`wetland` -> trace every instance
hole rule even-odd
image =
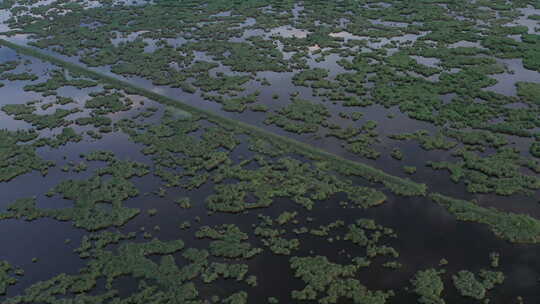
[[[4,0],[0,5],[0,225],[0,303],[125,303],[357,303],[361,304],[540,303],[540,285],[540,2],[533,0],[503,1],[285,0],[223,1]]]

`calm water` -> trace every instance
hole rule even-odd
[[[451,272],[466,269],[476,272],[480,269],[489,267],[489,253],[495,251],[501,254],[501,269],[506,275],[505,283],[488,293],[493,303],[513,303],[517,295],[523,296],[526,303],[540,303],[538,280],[540,276],[540,245],[516,245],[497,239],[484,225],[459,222],[443,208],[424,198],[403,198],[387,193],[388,199],[383,205],[366,210],[341,208],[338,203],[345,198],[338,195],[324,202],[319,202],[309,216],[314,217],[313,228],[340,219],[349,224],[362,217],[373,218],[380,224],[395,229],[399,239],[393,239],[388,243],[398,250],[403,268],[397,272],[374,266],[360,272],[360,281],[371,289],[396,289],[397,294],[392,303],[416,303],[416,296],[401,289],[417,270],[436,267],[441,258],[446,258],[450,264],[444,268]],[[397,176],[406,177],[402,165],[416,166],[419,170],[410,179],[428,184],[430,190],[465,199],[477,199],[482,206],[493,206],[501,210],[527,213],[539,218],[538,197],[515,196],[508,198],[491,195],[473,195],[466,193],[464,185],[450,182],[448,173],[424,167],[426,160],[449,161],[456,159],[447,151],[423,151],[415,141],[395,141],[387,139],[385,135],[425,129],[433,133],[436,129],[430,124],[410,119],[396,108],[386,109],[378,104],[360,109],[365,115],[356,124],[371,120],[377,121],[381,142],[374,145],[377,150],[385,153],[376,161],[363,159],[345,150],[335,138],[290,134],[274,126],[262,124],[265,114],[247,111],[241,114],[222,111],[219,104],[205,100],[198,94],[189,94],[174,88],[152,85],[150,81],[136,77],[127,78],[112,74],[108,66],[94,69],[197,107],[264,128],[269,131],[296,139],[348,159],[369,164]],[[203,202],[214,186],[210,181],[197,190],[187,192],[171,188],[163,198],[154,194],[160,187],[160,180],[150,174],[141,178],[131,179],[142,194],[123,203],[126,207],[141,208],[142,213],[119,230],[123,232],[139,231],[138,239],[142,239],[141,226],[162,240],[184,239],[186,247],[206,245],[206,241],[193,239],[193,232],[200,226],[234,222],[244,231],[250,231],[252,224],[258,223],[257,213],[276,216],[285,211],[297,210],[302,215],[302,208],[286,198],[277,199],[269,209],[253,210],[241,215],[216,214],[209,216]],[[0,252],[0,260],[7,260],[13,265],[24,268],[25,272],[19,283],[10,289],[8,295],[15,295],[34,282],[47,279],[60,272],[75,273],[86,263],[71,251],[78,246],[85,231],[75,228],[68,222],[41,219],[31,222],[16,220],[0,221],[0,231],[10,231],[0,235],[3,248]],[[87,171],[76,174],[62,172],[61,168],[70,161],[80,162],[79,154],[102,149],[113,151],[120,159],[128,159],[151,164],[151,159],[138,151],[143,147],[132,142],[122,132],[113,132],[98,140],[88,140],[78,143],[70,143],[58,150],[43,148],[38,151],[43,158],[58,163],[45,177],[35,172],[18,177],[10,183],[0,183],[0,211],[17,198],[37,195],[39,208],[63,208],[71,206],[72,202],[56,197],[47,199],[43,194],[64,179],[85,179],[92,175],[93,170],[104,165],[98,162],[91,162]],[[249,261],[250,274],[257,274],[259,285],[250,290],[250,299],[264,299],[269,296],[277,296],[285,303],[289,302],[290,290],[303,288],[301,281],[293,278],[287,256],[277,256],[265,253]],[[299,91],[301,98],[324,103],[332,113],[353,111],[314,96],[310,88],[293,86],[290,81],[294,73],[258,72],[256,78],[263,77],[269,80],[272,86],[262,86],[254,80],[247,83],[245,95],[260,89],[259,102],[277,110],[288,103],[288,94]],[[499,83],[487,89],[514,97],[516,81],[540,82],[540,73],[524,69],[521,60],[499,60],[515,73],[493,75]],[[324,239],[305,234],[297,236],[301,241],[301,250],[294,255],[308,255],[312,249],[315,254],[325,255],[333,262],[348,262],[339,252],[343,248],[355,253],[353,245],[343,241],[329,243]],[[6,86],[0,89],[1,98],[0,105],[26,102],[37,99],[54,100],[36,93],[21,90],[27,81],[6,82]],[[81,106],[98,87],[79,90],[71,88],[58,89],[59,95],[74,98]],[[329,69],[331,78],[344,71],[336,62],[339,57],[331,55],[321,62],[310,61],[311,66]],[[458,295],[450,280],[445,280],[446,289],[444,293],[447,303],[473,303]],[[0,127],[12,130],[30,127],[26,123],[14,120],[0,111]],[[119,119],[151,105],[160,108],[158,115],[163,111],[162,107],[146,100],[144,105],[139,104],[144,98],[132,96],[135,101],[134,110],[112,118]],[[201,293],[226,294],[230,288],[237,288],[234,282],[225,282],[217,291],[201,285]],[[32,62],[29,66],[34,73],[42,74],[53,67],[49,64],[29,58]],[[277,28],[267,33],[294,36],[307,35],[303,31],[292,28]],[[194,207],[185,211],[171,202],[182,196],[189,196]],[[244,143],[233,152],[232,159],[252,155]],[[5,48],[0,48],[0,61],[15,60],[17,54]],[[388,153],[397,147],[403,152],[405,161],[401,162],[392,159]],[[127,295],[135,282],[125,279],[118,287]],[[439,62],[431,58],[415,57],[421,63],[436,67]],[[529,142],[510,137],[523,152],[527,149]],[[193,227],[185,231],[178,229],[178,224],[188,219]],[[151,208],[158,208],[158,216],[150,217],[145,211]],[[18,43],[28,42],[23,35],[8,39]],[[418,35],[393,38],[400,41],[417,39]],[[375,49],[389,42],[383,40],[369,45]],[[343,32],[335,34],[347,39],[354,38],[352,34]],[[278,100],[271,98],[277,86],[280,96]],[[228,67],[221,66],[214,71],[230,72]],[[212,61],[201,52],[197,59]],[[54,54],[73,63],[79,60]],[[203,219],[199,224],[192,221],[197,215]],[[250,239],[253,245],[262,246],[259,240]],[[517,21],[528,25],[530,20],[521,18]],[[160,232],[151,231],[155,225],[160,225]],[[345,123],[340,118],[334,118],[333,123]],[[34,256],[40,259],[37,263],[30,262]],[[360,180],[354,180],[359,186],[366,183]],[[175,41],[179,46],[186,41]],[[73,242],[65,244],[67,237]],[[152,44],[146,51],[153,51]]]

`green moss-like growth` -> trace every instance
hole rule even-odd
[[[295,277],[299,278],[306,283],[306,287],[301,290],[294,290],[291,297],[295,300],[317,300],[320,304],[329,303],[337,303],[341,299],[350,299],[353,303],[380,304],[384,304],[388,299],[394,295],[393,291],[372,291],[368,289],[355,278],[356,274],[360,267],[356,264],[344,265],[336,264],[329,261],[326,257],[320,256],[312,257],[292,257],[290,260],[291,267],[295,272]]]
[[[176,107],[196,113],[206,115],[210,117],[215,121],[248,130],[258,137],[262,137],[278,143],[281,145],[288,145],[293,150],[311,157],[324,158],[331,162],[335,169],[343,171],[346,174],[359,175],[372,181],[382,183],[393,192],[405,195],[421,195],[425,194],[426,186],[392,176],[388,175],[381,171],[357,162],[348,161],[342,158],[332,155],[310,146],[305,145],[293,140],[262,131],[261,129],[233,120],[226,119],[215,115],[212,113],[195,108],[155,93],[97,72],[91,71],[82,67],[36,51],[32,49],[14,44],[0,39],[0,44],[16,49],[20,52],[34,56],[38,58],[52,62],[71,71],[72,73],[76,73],[105,81],[111,84],[112,87],[124,89],[132,94],[138,94],[152,99],[164,104]]]
[[[403,267],[404,266],[400,263],[396,261],[390,261],[382,264],[382,267],[393,269],[399,269]]]
[[[504,280],[504,275],[500,272],[495,272],[491,271],[481,270],[479,275],[482,280],[477,279],[474,273],[464,270],[460,270],[457,274],[452,276],[453,281],[455,286],[458,290],[462,296],[469,297],[480,300],[485,298],[487,290],[491,289],[497,284],[502,284]]]
[[[180,198],[176,200],[175,199],[175,203],[179,206],[184,209],[188,209],[191,208],[191,205],[189,197],[182,197],[184,198]]]
[[[290,255],[294,251],[299,249],[300,243],[299,239],[294,238],[292,239],[288,239],[281,237],[272,237],[263,240],[263,244],[269,248],[273,253],[280,255]],[[258,231],[255,232],[258,233]]]
[[[274,124],[290,132],[299,133],[312,133],[317,131],[322,123],[326,121],[326,118],[330,116],[330,114],[325,106],[321,104],[316,104],[306,100],[294,98],[290,104],[277,111],[277,113],[270,114],[264,122],[267,124]]]
[[[47,95],[50,94],[55,94],[55,90],[62,87],[67,86],[72,86],[76,87],[80,89],[82,88],[93,87],[97,85],[97,83],[93,81],[81,79],[68,79],[65,71],[61,70],[55,70],[50,72],[51,77],[46,81],[41,83],[23,86],[25,91],[29,91],[42,92]]]
[[[393,149],[391,153],[391,155],[394,159],[398,160],[402,160],[403,158],[403,153],[398,149]]]
[[[266,216],[259,215],[259,217],[263,222],[254,229],[254,234],[262,239],[263,244],[270,249],[273,253],[283,255],[290,255],[294,251],[299,249],[300,243],[299,239],[294,238],[290,239],[285,237],[286,231],[285,229],[281,229],[273,226],[274,221],[270,218]],[[283,225],[294,217],[296,213],[292,213],[284,212],[275,221],[279,226]]]
[[[528,215],[504,212],[493,208],[486,208],[479,206],[475,203],[451,198],[438,194],[431,194],[430,196],[433,200],[447,208],[449,212],[455,215],[457,219],[464,221],[469,221],[476,222],[488,225],[491,230],[499,237],[506,240],[517,243],[536,243],[540,242],[540,221]]]
[[[279,225],[283,225],[286,224],[291,221],[296,217],[298,213],[296,212],[292,212],[284,211],[284,212],[280,214],[276,220],[276,221]]]
[[[540,178],[534,175],[524,174],[520,167],[527,165],[520,157],[518,150],[509,148],[502,147],[497,150],[495,154],[481,156],[475,152],[464,149],[457,150],[454,155],[460,157],[463,161],[455,163],[445,162],[428,162],[428,165],[437,170],[445,169],[451,172],[451,178],[455,183],[463,179],[467,185],[469,192],[488,193],[493,192],[500,195],[508,195],[519,193],[532,194],[535,190],[540,189]]]
[[[458,143],[451,141],[447,141],[441,133],[439,133],[435,136],[430,136],[428,132],[424,130],[420,130],[413,133],[406,133],[394,135],[391,135],[388,137],[397,140],[416,140],[420,143],[422,148],[426,150],[435,150],[433,149],[449,150],[455,147]]]
[[[52,148],[57,148],[61,146],[65,145],[69,142],[80,142],[83,138],[83,136],[79,134],[72,128],[68,127],[69,128],[63,128],[61,133],[55,135],[54,137],[40,138],[34,142],[35,146],[40,147],[46,145]]]
[[[34,74],[26,72],[22,72],[24,73],[5,73],[1,74],[0,79],[3,79],[11,81],[21,81],[25,80],[29,81],[33,81],[38,79],[38,76]]]
[[[46,209],[36,208],[36,198],[19,199],[8,207],[6,213],[2,214],[2,218],[25,218],[30,221],[42,217],[49,217],[64,221],[71,220],[75,226],[91,231],[113,226],[121,226],[138,214],[140,210],[123,206],[123,201],[138,194],[138,191],[128,179],[133,176],[142,176],[149,173],[144,165],[132,162],[124,162],[118,161],[113,163],[108,167],[97,170],[96,175],[86,180],[68,180],[62,182],[48,192],[49,197],[59,193],[66,199],[73,200],[75,205],[71,208],[55,209]],[[101,177],[106,174],[113,175],[109,180]],[[109,204],[110,208],[104,204]]]
[[[532,143],[529,149],[530,153],[535,157],[540,158],[540,142],[535,142],[533,143]]]
[[[6,261],[0,261],[0,295],[5,295],[7,290],[10,285],[13,285],[17,283],[17,279],[13,277],[14,271],[14,270],[10,264]]]
[[[376,122],[369,120],[360,128],[349,127],[343,128],[338,127],[329,131],[325,136],[332,136],[347,141],[345,148],[352,153],[372,159],[376,159],[380,156],[380,152],[377,151],[371,146],[380,141],[378,139],[378,135],[375,131],[377,124]]]
[[[523,101],[533,104],[540,105],[540,84],[531,82],[518,82],[516,83],[517,91],[517,95],[521,97]]]
[[[197,87],[206,92],[217,91],[221,93],[225,93],[231,91],[243,91],[244,89],[241,85],[249,81],[249,76],[234,76],[222,75],[219,77],[212,77],[207,74],[201,74],[192,84]]]
[[[444,289],[444,284],[440,276],[446,272],[444,270],[428,269],[424,270],[418,271],[413,279],[411,279],[411,283],[414,287],[414,291],[419,297],[418,302],[424,304],[445,304],[445,302],[442,298],[442,293]]]
[[[93,97],[85,102],[85,108],[92,109],[91,111],[97,115],[101,115],[123,111],[130,109],[129,103],[122,99],[122,95],[118,93],[112,94],[103,94],[97,95]]]
[[[350,241],[355,244],[366,248],[366,253],[368,257],[373,258],[377,256],[389,256],[395,258],[399,258],[399,253],[392,247],[385,245],[378,245],[382,237],[396,237],[392,229],[376,224],[375,220],[367,219],[359,219],[353,224],[348,225],[348,232],[344,235],[343,240]]]
[[[404,166],[403,169],[404,172],[411,175],[415,173],[416,173],[417,169],[416,167],[412,166]]]
[[[458,140],[463,144],[472,145],[490,146],[495,148],[509,144],[505,136],[487,131],[483,131],[475,130],[469,131],[451,130],[449,129],[444,132],[447,136],[454,138]]]
[[[258,93],[253,93],[248,95],[239,97],[231,98],[226,98],[220,95],[205,95],[205,98],[211,100],[216,101],[222,104],[222,110],[229,112],[236,112],[243,113],[247,107],[247,105],[256,102],[257,100]],[[252,107],[258,108],[265,105],[260,105],[256,107],[252,105]],[[263,113],[267,110],[262,110]]]
[[[254,112],[267,112],[269,109],[269,107],[263,104],[257,104],[250,106],[249,109]]]
[[[224,299],[223,302],[223,303],[228,304],[247,304],[248,302],[248,294],[244,291],[239,291]]]
[[[232,278],[238,281],[242,281],[248,271],[248,266],[245,264],[236,264],[216,263],[212,263],[201,275],[204,283],[210,283],[214,281],[220,277],[226,278]]]
[[[44,175],[47,174],[48,168],[52,167],[54,163],[50,161],[45,161],[36,154],[36,148],[33,146],[25,143],[35,139],[38,137],[38,133],[31,131],[16,131],[0,130],[0,182],[7,182],[18,176],[35,170],[40,172]]]
[[[319,228],[314,228],[309,231],[311,235],[322,236],[328,236],[331,231],[340,227],[342,227],[346,224],[341,220],[337,220],[337,221],[331,223],[327,225],[323,225],[318,227]]]
[[[46,128],[52,129],[55,128],[69,125],[71,122],[64,119],[69,115],[80,111],[77,109],[68,110],[64,109],[56,109],[54,113],[50,114],[35,114],[36,109],[37,108],[29,103],[26,104],[11,104],[5,105],[0,109],[9,115],[13,115],[15,119],[22,120],[31,124],[39,130]]]
[[[197,238],[209,238],[213,240],[210,244],[210,250],[211,254],[218,257],[235,258],[250,258],[260,253],[262,249],[258,248],[252,248],[251,244],[243,241],[248,239],[247,234],[241,231],[238,227],[233,224],[227,224],[214,228],[207,226],[203,226],[195,234]]]
[[[5,72],[13,70],[17,68],[17,65],[18,67],[20,63],[19,61],[11,60],[12,61],[7,61],[0,63],[0,73],[5,73]]]
[[[108,118],[109,117],[98,115],[94,115],[96,116],[84,117],[80,117],[75,120],[75,123],[82,126],[91,125],[97,128],[98,127],[110,126],[112,123],[112,119]],[[94,130],[89,130],[92,131]]]
[[[240,166],[231,167],[219,174],[219,180],[230,178],[237,179],[241,182],[229,184],[220,184],[215,187],[216,193],[207,197],[207,207],[211,210],[215,211],[236,213],[249,209],[266,207],[272,204],[273,197],[290,197],[295,202],[303,206],[308,210],[312,209],[317,200],[324,200],[332,194],[339,192],[345,192],[350,200],[360,207],[366,208],[384,202],[386,198],[384,194],[371,188],[354,186],[350,183],[339,179],[323,170],[315,170],[310,165],[288,157],[283,157],[273,163],[265,163],[259,168],[255,170],[244,169]],[[252,193],[257,200],[250,202],[246,202],[247,193]]]
[[[497,252],[491,252],[489,258],[490,256],[491,266],[495,268],[499,266],[500,262],[500,254]]]
[[[294,75],[292,79],[292,83],[298,86],[309,86],[315,89],[330,89],[338,87],[337,83],[333,83],[332,81],[325,79],[328,75],[328,70],[323,69],[319,68],[315,68],[313,69],[307,69],[300,72]]]

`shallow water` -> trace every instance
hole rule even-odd
[[[506,67],[510,73],[505,73],[490,75],[490,77],[495,79],[499,82],[495,85],[485,89],[496,92],[504,95],[511,96],[516,96],[516,82],[529,82],[540,83],[540,72],[535,71],[524,68],[523,64],[521,59],[497,59],[498,62]]]
[[[394,108],[387,109],[379,105],[364,107],[359,110],[365,115],[354,124],[358,125],[368,120],[378,121],[377,131],[382,142],[374,146],[382,152],[387,151],[376,161],[363,158],[345,150],[336,138],[294,134],[273,125],[263,124],[265,113],[247,111],[243,113],[229,112],[223,111],[220,104],[205,100],[201,96],[199,91],[194,94],[187,93],[178,88],[153,85],[151,81],[137,76],[126,77],[110,72],[110,67],[99,67],[90,69],[134,84],[190,105],[217,113],[222,116],[254,125],[277,134],[296,139],[344,158],[369,164],[390,174],[412,179],[417,182],[429,184],[431,190],[462,198],[469,199],[477,196],[465,193],[463,183],[455,184],[449,181],[447,172],[439,171],[435,172],[430,168],[424,167],[426,160],[436,161],[455,160],[447,151],[426,152],[413,143],[408,144],[386,139],[385,135],[398,133],[413,132],[420,129],[428,130],[433,134],[437,129],[431,124],[411,119]],[[246,90],[242,95],[260,91],[258,102],[267,105],[270,109],[277,110],[288,103],[288,97],[291,93],[300,92],[299,97],[314,102],[322,102],[334,113],[341,112],[357,112],[357,109],[345,107],[324,102],[318,96],[314,96],[311,88],[294,86],[291,81],[294,73],[257,72],[255,78],[264,77],[270,82],[271,86],[264,86],[253,80],[245,84]],[[507,95],[515,94],[515,82],[525,80],[529,81],[540,80],[540,73],[524,69],[519,59],[498,59],[502,63],[507,64],[510,70],[515,70],[514,74],[498,74],[490,76],[497,79],[500,83],[486,89]],[[329,79],[346,71],[335,62],[342,58],[336,54],[330,54],[323,62],[316,62],[312,59],[308,60],[310,66],[329,69]],[[391,41],[414,41],[428,32],[424,32],[419,35],[408,34],[403,36],[390,38],[380,38],[378,43],[368,40],[368,46],[373,49],[377,49]],[[389,152],[398,147],[405,154],[406,165],[418,167],[417,173],[411,176],[404,173],[402,168],[404,164],[391,158]],[[239,75],[246,73],[232,72],[229,67],[221,65],[210,72],[215,75],[218,71]],[[39,50],[71,62],[80,63],[76,58],[63,56],[47,50]],[[195,52],[196,60],[217,62],[202,52]],[[338,36],[348,39],[368,39],[368,37],[357,36],[342,31]],[[437,60],[430,58],[418,58],[420,63],[427,65],[435,65]],[[477,43],[460,42],[451,46],[478,47]],[[275,92],[274,87],[279,87],[280,98],[276,100],[271,97]],[[523,198],[523,200],[533,202],[535,198]],[[521,150],[527,150],[528,144],[524,143]],[[389,120],[388,114],[397,115]],[[398,49],[394,49],[387,53],[390,55]],[[12,37],[7,40],[16,42]]]
[[[400,238],[388,242],[400,252],[399,262],[404,265],[400,271],[374,267],[360,272],[360,281],[371,289],[395,289],[400,303],[415,303],[417,297],[401,288],[418,270],[437,266],[442,257],[451,263],[444,268],[453,273],[463,269],[474,271],[489,267],[489,252],[501,252],[501,269],[506,275],[505,284],[488,293],[495,303],[511,303],[519,295],[524,296],[526,304],[540,302],[540,296],[537,292],[537,279],[540,275],[540,245],[516,245],[497,239],[485,225],[458,221],[442,207],[425,198],[405,198],[386,193],[388,198],[383,205],[366,210],[341,208],[338,203],[344,199],[338,195],[318,204],[310,216],[315,218],[314,227],[342,219],[348,224],[361,217],[374,218],[380,224],[393,228]],[[292,77],[297,71],[284,73],[257,72],[255,78],[264,77],[272,84],[266,87],[254,80],[249,81],[242,95],[260,91],[257,103],[266,105],[272,110],[277,110],[289,103],[289,95],[298,91],[300,98],[323,104],[332,112],[361,112],[365,115],[355,123],[335,116],[329,119],[330,123],[360,125],[371,119],[378,123],[379,142],[372,146],[383,154],[376,160],[368,160],[348,152],[335,137],[324,137],[325,131],[304,135],[292,134],[272,125],[263,124],[265,114],[254,112],[235,113],[223,111],[220,104],[202,99],[200,93],[188,94],[179,89],[152,85],[151,81],[138,77],[124,77],[110,73],[110,67],[90,68],[129,82],[196,107],[257,126],[271,132],[295,139],[348,159],[368,164],[393,175],[428,184],[430,190],[465,199],[476,199],[480,205],[510,212],[526,213],[540,219],[538,204],[539,190],[532,196],[515,195],[508,197],[467,193],[463,182],[452,184],[446,171],[435,171],[425,166],[426,161],[456,161],[451,151],[425,151],[414,141],[399,141],[388,139],[387,135],[424,129],[435,135],[438,129],[431,124],[409,118],[395,107],[389,108],[377,105],[360,108],[348,108],[314,95],[312,88],[292,86]],[[141,214],[120,229],[124,232],[139,231],[143,227],[162,240],[184,239],[189,247],[208,243],[194,238],[192,232],[202,225],[235,223],[243,230],[250,230],[252,224],[258,224],[257,213],[276,216],[285,210],[305,211],[287,198],[276,199],[270,208],[262,210],[255,209],[240,215],[216,214],[208,215],[204,201],[215,185],[211,181],[194,191],[171,189],[162,197],[155,194],[162,182],[152,174],[132,179],[142,195],[127,200],[123,205],[142,209]],[[12,220],[0,221],[0,230],[14,232],[3,235],[0,239],[9,248],[2,251],[0,258],[25,269],[26,274],[15,287],[10,289],[8,295],[16,294],[33,282],[49,278],[54,274],[62,272],[72,273],[85,264],[71,251],[79,245],[83,232],[68,223],[42,219],[30,223]],[[58,162],[45,178],[35,172],[18,177],[10,183],[0,183],[1,210],[17,198],[35,195],[40,197],[38,205],[43,208],[65,208],[72,204],[69,200],[44,198],[43,194],[60,180],[68,178],[79,179],[88,178],[94,170],[104,164],[92,162],[87,171],[79,173],[64,173],[60,169],[70,161],[78,162],[80,153],[101,149],[113,151],[120,158],[151,164],[150,158],[140,153],[141,145],[133,143],[121,132],[113,132],[100,139],[68,144],[60,150],[44,148],[38,150],[40,157]],[[290,304],[290,290],[303,288],[303,283],[294,278],[288,264],[288,257],[264,253],[249,261],[250,273],[257,274],[259,285],[250,291],[250,299],[264,299],[272,294]],[[524,69],[520,59],[497,59],[515,73],[491,74],[499,83],[486,89],[509,96],[516,96],[515,83],[519,81],[540,82],[540,73]],[[321,254],[336,262],[349,263],[348,259],[339,253],[338,248],[355,252],[355,247],[343,241],[329,242],[310,235],[301,235],[302,248],[295,255]],[[21,90],[28,81],[14,81],[1,88],[2,99],[0,105],[25,102],[42,97],[36,93]],[[247,29],[242,38],[230,39],[238,42],[255,35],[305,38],[309,31],[283,25],[268,32]],[[368,48],[378,49],[393,41],[401,42],[414,41],[427,33],[374,40],[342,31],[329,36],[368,41]],[[336,62],[342,57],[331,53],[319,63],[310,55],[307,61],[311,67],[329,69],[329,80],[346,71]],[[102,88],[75,89],[71,87],[58,89],[59,96],[73,97],[80,105],[89,98],[88,93]],[[158,106],[158,117],[164,109],[141,97],[130,96],[135,102],[132,112],[108,115],[114,119],[120,119],[149,106]],[[444,296],[448,303],[471,303],[458,295],[450,279],[446,276]],[[30,127],[0,112],[0,128],[16,129]],[[172,203],[175,198],[189,196],[194,207],[185,211]],[[238,288],[238,284],[227,281],[220,285],[222,291],[199,289],[206,294],[226,294],[225,290]],[[240,156],[252,155],[245,142],[233,152],[232,160],[240,161]],[[439,59],[417,56],[411,56],[419,63],[438,68]],[[52,66],[33,59],[31,69],[42,74]],[[522,151],[527,151],[530,139],[510,137]],[[15,59],[15,52],[0,47],[1,61]],[[230,67],[221,65],[209,73],[243,74],[231,71]],[[460,41],[447,47],[480,47],[479,43]],[[396,147],[404,154],[404,161],[394,160],[389,153]],[[127,280],[119,286],[126,295],[136,282]],[[404,165],[418,167],[418,172],[409,177],[403,170]],[[215,61],[203,52],[195,52],[196,60]],[[178,224],[185,220],[191,220],[192,228],[180,231]],[[179,46],[185,43],[185,38],[167,39],[168,44]],[[134,33],[125,38],[116,38],[112,43],[134,40],[139,33]],[[24,36],[14,36],[8,40],[19,43],[28,42]],[[49,51],[43,51],[71,62],[80,62],[75,58],[68,58]],[[150,53],[156,49],[154,41],[145,39],[150,44],[144,51]],[[448,104],[457,94],[453,93],[440,97]],[[293,14],[297,20],[303,8],[296,4]],[[400,23],[371,21],[393,27],[402,27]],[[146,211],[151,208],[158,208],[158,216],[150,216]],[[248,18],[242,26],[252,26],[255,19]],[[34,256],[45,257],[35,264],[30,261]],[[229,17],[231,12],[222,12],[214,16]],[[202,218],[201,224],[192,222],[197,215]],[[278,268],[289,269],[288,273],[274,271]],[[355,179],[355,185],[363,185],[365,181]],[[533,24],[520,16],[521,23]],[[64,244],[66,238],[72,239],[74,243]],[[279,99],[271,98],[277,90]],[[318,46],[311,46],[310,52],[317,50]],[[398,49],[389,49],[389,56]],[[158,224],[160,231],[151,230]]]

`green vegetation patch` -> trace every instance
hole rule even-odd
[[[47,81],[36,84],[33,84],[24,86],[24,91],[31,91],[44,93],[44,95],[56,95],[55,90],[62,87],[67,86],[73,86],[80,89],[84,88],[97,86],[97,83],[93,81],[81,79],[69,79],[69,77],[64,70],[54,70],[49,73],[50,77]]]
[[[282,108],[275,113],[269,114],[265,121],[265,124],[274,124],[281,127],[287,131],[301,134],[302,133],[312,133],[316,132],[321,124],[323,124],[330,115],[329,111],[324,105],[297,98],[294,98],[290,104]]]
[[[75,205],[71,208],[53,209],[36,208],[36,198],[29,198],[19,199],[7,207],[7,212],[1,214],[2,218],[24,218],[29,221],[43,217],[48,217],[63,221],[72,221],[74,226],[91,231],[113,226],[121,226],[137,215],[141,210],[123,206],[123,201],[140,193],[128,179],[133,176],[142,176],[148,173],[145,165],[127,161],[115,161],[108,167],[99,169],[94,176],[86,180],[68,180],[62,182],[48,192],[47,195],[61,194],[66,199],[73,200]],[[111,179],[104,179],[102,175],[111,175]]]
[[[14,271],[13,267],[6,261],[0,261],[0,295],[5,295],[7,290],[10,285],[13,285],[17,283],[17,279],[13,277]]]
[[[522,167],[527,167],[528,163],[521,158],[517,149],[501,147],[494,154],[481,156],[477,153],[463,149],[456,150],[453,155],[461,158],[463,160],[455,163],[447,162],[428,162],[428,165],[437,170],[447,169],[451,174],[451,180],[457,183],[463,179],[467,186],[468,191],[474,193],[495,193],[501,195],[509,195],[517,193],[533,194],[535,190],[540,189],[540,178],[534,175],[523,173]]]
[[[392,135],[387,136],[392,139],[399,140],[417,140],[420,144],[423,149],[428,150],[433,150],[437,149],[444,150],[449,150],[455,147],[458,144],[455,142],[446,140],[442,133],[438,133],[438,134],[434,136],[430,136],[428,131],[424,130],[420,130],[413,133],[407,133]]]
[[[530,153],[535,157],[540,158],[540,142],[535,142],[533,143],[532,143],[529,149]]]
[[[366,253],[368,257],[373,258],[377,256],[389,256],[395,258],[399,257],[399,253],[392,247],[385,245],[379,245],[379,243],[383,237],[397,237],[392,229],[376,224],[375,220],[367,219],[359,219],[354,223],[349,225],[346,233],[343,238],[345,240],[366,248]]]
[[[250,258],[258,254],[262,251],[260,248],[253,248],[250,243],[244,241],[248,239],[248,235],[240,230],[238,227],[232,224],[226,224],[214,228],[207,226],[203,226],[196,232],[195,236],[198,238],[209,238],[213,240],[210,244],[210,250],[211,254],[218,257],[235,258]]]
[[[427,269],[418,271],[413,279],[411,279],[411,283],[414,287],[414,291],[419,297],[418,302],[424,304],[445,304],[445,302],[442,298],[442,293],[444,289],[444,283],[440,276],[446,272],[443,270]]]
[[[523,101],[527,102],[528,103],[535,104],[540,106],[540,85],[539,83],[527,82],[518,82],[516,83],[517,89],[517,95],[521,97]]]
[[[54,166],[53,161],[45,161],[37,155],[35,147],[27,143],[38,137],[38,133],[34,131],[16,131],[0,130],[0,182],[8,182],[20,175],[34,171],[38,171],[45,175],[50,167]]]
[[[262,239],[263,244],[270,249],[273,253],[283,255],[289,255],[295,250],[299,249],[300,243],[300,239],[292,238],[289,239],[285,237],[287,230],[277,227],[273,227],[274,221],[267,216],[259,215],[261,222],[254,230],[254,234]],[[276,220],[277,224],[281,226],[293,218],[295,213],[284,212]]]
[[[47,128],[51,129],[69,125],[72,122],[65,119],[68,116],[81,110],[77,109],[73,109],[69,110],[63,109],[56,109],[54,113],[50,114],[35,114],[36,108],[31,102],[26,104],[10,104],[2,106],[1,110],[9,115],[13,115],[16,120],[22,120],[29,123],[34,126],[39,130]]]
[[[460,270],[457,274],[452,276],[453,281],[455,286],[458,290],[462,296],[469,297],[479,300],[485,298],[487,290],[491,289],[497,284],[502,284],[504,280],[504,273],[485,270],[481,270],[479,274],[480,280],[476,277],[474,273],[464,270]]]
[[[121,99],[122,95],[118,93],[114,93],[112,94],[103,94],[95,96],[85,102],[85,107],[93,110],[92,112],[98,115],[102,115],[110,113],[115,113],[121,111],[125,111],[130,109],[130,102],[127,102]]]
[[[459,220],[475,222],[485,224],[500,238],[516,243],[536,243],[540,242],[540,221],[528,215],[503,212],[493,208],[486,208],[476,205],[475,203],[451,198],[436,193],[429,195],[433,200],[445,207]]]
[[[342,299],[349,299],[355,303],[383,304],[394,295],[394,291],[373,291],[368,289],[355,278],[358,271],[362,266],[355,264],[342,265],[330,262],[325,256],[310,256],[306,257],[294,257],[290,258],[291,269],[295,272],[294,276],[301,279],[306,285],[302,290],[294,290],[291,295],[294,300],[315,300],[319,303],[337,303]]]

